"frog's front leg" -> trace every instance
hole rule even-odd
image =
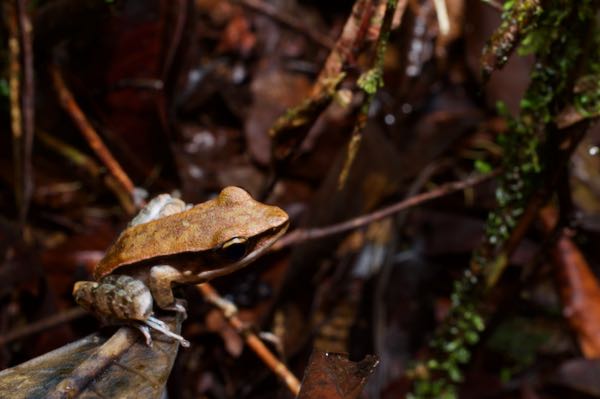
[[[173,283],[184,283],[189,277],[174,267],[167,265],[159,265],[151,267],[148,283],[149,288],[156,303],[161,309],[175,311],[181,313],[187,318],[187,312],[183,304],[174,297],[172,289]]]

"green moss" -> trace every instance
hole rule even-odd
[[[552,122],[554,115],[568,103],[568,93],[569,77],[581,53],[581,37],[571,25],[576,21],[578,23],[589,22],[594,14],[589,12],[591,5],[590,0],[574,3],[563,0],[548,1],[542,14],[538,17],[536,29],[529,30],[521,42],[522,53],[533,53],[536,57],[536,63],[531,74],[531,84],[520,103],[521,111],[518,118],[508,118],[508,132],[500,142],[504,150],[503,165],[505,172],[501,177],[496,196],[498,203],[497,209],[489,215],[486,232],[489,242],[497,249],[510,234],[523,210],[532,192],[537,185],[544,168],[543,152],[542,147],[546,141],[546,134],[554,128]],[[583,102],[591,103],[588,95]]]
[[[367,71],[360,76],[357,82],[358,86],[369,95],[374,95],[377,91],[380,88],[384,85],[382,72],[380,68],[375,67]]]
[[[477,159],[474,163],[474,169],[479,172],[482,173],[490,173],[492,170],[492,165],[489,163],[483,160]]]
[[[578,68],[585,36],[594,20],[598,4],[591,1],[550,0],[545,2],[543,11],[536,1],[505,1],[503,21],[496,36],[499,51],[507,51],[499,45],[505,40],[508,47],[515,38],[510,32],[519,32],[522,36],[520,54],[535,54],[536,62],[530,76],[530,84],[520,104],[520,115],[511,117],[502,103],[498,105],[498,112],[508,120],[508,131],[498,140],[503,149],[503,172],[499,178],[496,193],[497,207],[488,214],[484,242],[473,256],[470,269],[456,282],[451,296],[452,306],[449,315],[439,328],[430,344],[434,357],[423,365],[428,369],[416,379],[412,398],[456,397],[458,383],[462,381],[462,367],[471,359],[471,347],[479,342],[486,320],[481,305],[487,291],[496,284],[506,267],[508,258],[503,249],[533,195],[545,181],[544,174],[547,162],[554,162],[550,154],[554,153],[549,136],[559,134],[552,118],[573,100],[571,87],[573,71]],[[597,78],[594,89],[583,92],[575,100],[579,107],[586,112],[596,113],[598,109]],[[600,69],[600,55],[596,47],[586,61],[589,69]],[[535,15],[535,23],[523,27],[523,21]]]
[[[574,101],[575,107],[580,114],[587,118],[600,116],[600,74],[598,75],[587,75],[579,78],[575,86],[575,96]]]
[[[502,68],[518,43],[520,38],[536,28],[537,17],[541,14],[540,0],[520,0],[516,1],[508,1],[504,3],[501,24],[490,38],[483,51],[482,64],[482,71],[485,79],[496,69]]]

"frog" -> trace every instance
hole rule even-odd
[[[165,323],[153,316],[153,304],[166,311],[175,311],[186,316],[187,312],[182,300],[176,299],[172,288],[177,285],[201,284],[236,271],[248,265],[264,254],[286,231],[289,225],[289,218],[286,212],[277,206],[265,204],[254,199],[242,188],[231,186],[225,188],[214,198],[194,206],[187,205],[182,201],[167,194],[159,195],[148,203],[131,222],[110,247],[93,271],[94,281],[77,281],[73,289],[73,296],[78,304],[109,324],[129,324],[139,329],[146,338],[146,343],[151,346],[150,328],[181,342],[181,346],[189,346],[189,342],[169,329]]]

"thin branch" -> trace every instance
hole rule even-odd
[[[71,117],[93,150],[114,177],[133,198],[135,194],[135,188],[133,183],[106,146],[75,100],[72,94],[66,85],[62,76],[57,67],[51,66],[50,71],[55,89],[58,93],[61,105]]]
[[[569,105],[562,110],[561,110],[555,118],[555,121],[559,129],[563,129],[571,126],[582,121],[587,118],[587,117],[578,111],[576,107],[572,105]]]
[[[80,167],[93,178],[98,179],[102,179],[107,188],[114,193],[123,208],[127,214],[131,214],[135,213],[136,209],[129,192],[124,189],[113,176],[104,172],[99,164],[91,157],[83,153],[76,148],[43,131],[39,130],[36,133],[37,139],[41,141],[46,147],[65,158],[70,162]]]
[[[383,87],[383,63],[389,37],[397,5],[399,0],[389,0],[385,2],[386,6],[384,14],[380,23],[375,23],[379,28],[379,34],[375,48],[375,56],[372,62],[372,67],[360,76],[357,82],[358,86],[363,90],[365,96],[360,111],[358,115],[349,141],[343,166],[338,179],[338,190],[342,190],[348,177],[361,143],[365,126],[367,122],[371,105],[379,88]]]
[[[350,59],[357,55],[362,45],[366,39],[368,29],[371,24],[371,19],[375,10],[373,0],[357,0],[352,9],[351,14],[348,18],[340,35],[336,42],[335,46],[329,54],[313,88],[312,87],[310,97],[317,97],[328,88],[328,81],[336,78],[343,70],[344,65],[346,65]]]
[[[450,31],[450,23],[449,19],[448,12],[445,0],[433,0],[434,6],[435,7],[439,30],[442,36],[446,36]]]
[[[35,110],[34,97],[34,73],[32,43],[32,25],[27,10],[27,0],[17,0],[16,3],[19,26],[19,38],[21,50],[22,62],[21,108],[22,109],[23,139],[22,145],[23,179],[23,199],[24,203],[21,206],[21,221],[24,222],[27,214],[32,193],[33,187],[31,156],[33,142]]]
[[[236,306],[231,302],[221,297],[217,291],[209,284],[201,284],[196,286],[206,301],[212,304],[221,310],[224,316],[230,324],[245,340],[247,344],[268,367],[283,381],[294,396],[297,396],[300,390],[300,382],[294,375],[266,346],[256,335],[245,326],[238,316],[238,312]]]
[[[503,15],[501,24],[488,40],[482,52],[481,59],[481,67],[483,79],[487,81],[495,70],[502,69],[520,41],[521,37],[530,27],[535,26],[535,21],[541,11],[540,0],[525,0],[516,2],[514,6]]]
[[[473,177],[459,181],[447,183],[427,192],[410,197],[392,205],[369,214],[361,216],[336,224],[324,227],[305,229],[297,229],[285,236],[273,245],[273,250],[278,250],[291,245],[295,245],[302,242],[321,238],[348,231],[364,226],[392,215],[403,210],[423,204],[425,202],[451,194],[479,184],[499,174],[499,170],[487,174]]]
[[[272,142],[272,158],[275,163],[283,163],[294,156],[300,145],[319,116],[330,104],[336,91],[344,78],[343,66],[361,50],[362,44],[366,39],[366,34],[374,11],[373,0],[357,0],[354,4],[353,8],[335,45],[328,56],[315,82],[307,99],[297,106],[290,109],[275,122],[269,131]]]
[[[13,146],[13,159],[15,175],[15,190],[16,204],[19,210],[19,221],[23,225],[28,211],[32,190],[31,150],[32,146],[34,123],[34,106],[33,57],[31,40],[31,24],[27,13],[25,0],[15,0],[13,5],[5,1],[4,10],[8,34],[9,62],[9,90],[11,123]]]

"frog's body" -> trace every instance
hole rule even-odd
[[[116,315],[111,309],[118,308],[114,303],[99,298],[103,279],[119,274],[129,276],[147,286],[158,306],[163,309],[185,312],[184,308],[175,299],[172,292],[172,284],[199,284],[242,268],[262,255],[287,229],[289,216],[280,208],[255,201],[248,193],[238,187],[226,187],[216,198],[186,210],[185,204],[178,200],[169,201],[159,195],[132,221],[132,225],[125,230],[107,252],[94,271],[94,277],[98,282],[78,282],[74,289],[74,296],[81,305],[103,315],[123,319],[123,314]],[[125,296],[124,302],[135,299],[127,297],[128,293],[122,287],[113,289],[120,292],[110,295]],[[127,318],[134,320],[148,320],[146,316],[131,311]],[[138,313],[146,311],[140,307]],[[98,302],[107,303],[101,307]]]

